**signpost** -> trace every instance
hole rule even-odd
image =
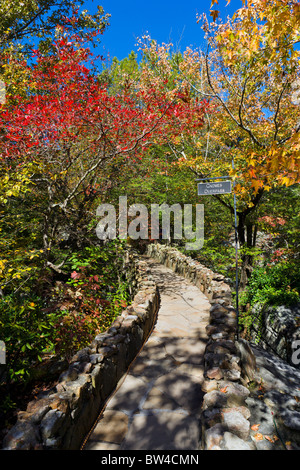
[[[231,177],[226,176],[224,177],[220,176],[220,177],[196,179],[196,181],[205,181],[207,182],[198,183],[198,196],[212,195],[216,195],[229,194],[232,192],[232,185],[230,180],[227,179]],[[236,300],[237,322],[237,340],[239,337],[238,329],[239,311],[239,307],[238,284],[238,238],[237,219],[236,200],[236,196],[234,193],[234,206],[235,228],[235,240],[236,262]],[[219,180],[224,179],[227,181],[220,181],[210,182],[213,180]],[[232,166],[234,169],[234,164],[232,161]]]
[[[223,182],[215,182],[199,183],[198,186],[198,195],[208,195],[227,194],[231,193],[231,181],[225,181]]]

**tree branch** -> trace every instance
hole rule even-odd
[[[279,129],[279,127],[277,119],[279,113],[280,105],[281,100],[285,90],[287,86],[287,82],[286,82],[283,87],[280,93],[277,104],[276,111],[274,117],[275,132],[274,135],[273,139],[274,141],[276,140]]]
[[[244,125],[243,121],[238,121],[232,113],[228,107],[225,102],[221,97],[215,90],[211,80],[209,69],[208,59],[208,55],[207,52],[205,57],[206,69],[206,74],[208,83],[218,101],[219,101],[227,113],[237,126],[246,132],[247,132],[253,142],[257,145],[262,148],[266,148],[266,146],[260,142],[259,141],[252,132],[249,128]],[[243,99],[244,93],[244,89],[243,92],[242,97]],[[245,81],[244,88],[245,90],[245,85],[246,83]],[[240,114],[239,117],[241,118]]]

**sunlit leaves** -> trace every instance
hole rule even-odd
[[[48,49],[52,42],[57,31],[57,27],[64,27],[70,32],[74,33],[83,38],[91,40],[91,36],[96,32],[95,41],[99,31],[102,33],[108,24],[109,15],[105,15],[102,7],[98,6],[96,13],[91,14],[86,10],[79,11],[84,2],[79,0],[76,3],[71,0],[63,2],[56,0],[17,0],[13,2],[5,0],[1,0],[0,5],[2,14],[0,22],[0,39],[1,49],[13,46],[22,46],[23,51],[28,52],[37,38],[40,38],[40,46],[44,51]]]
[[[299,51],[295,44],[299,41],[300,21],[298,2],[253,0],[248,2],[241,2],[241,7],[235,13],[233,18],[209,24],[204,16],[203,27],[210,47],[208,54],[192,54],[184,55],[184,63],[180,68],[200,94],[210,96],[213,101],[217,103],[219,112],[213,114],[209,122],[209,140],[203,138],[202,149],[209,143],[210,148],[215,154],[218,146],[223,147],[223,161],[229,153],[235,158],[236,166],[239,176],[236,188],[241,196],[243,186],[255,194],[260,190],[280,185],[291,185],[299,181],[299,139],[300,111],[296,97],[297,92],[296,79],[299,69]]]

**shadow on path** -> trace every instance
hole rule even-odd
[[[150,259],[152,275],[160,290],[161,303],[156,324],[150,337],[131,366],[128,372],[121,380],[83,449],[88,450],[199,450],[200,438],[200,430],[199,421],[203,395],[201,387],[203,379],[203,356],[207,340],[205,328],[209,319],[210,303],[204,294],[196,287],[184,278],[162,265]]]

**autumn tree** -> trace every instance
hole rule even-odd
[[[0,0],[0,4],[2,15],[0,21],[0,58],[1,100],[5,99],[7,103],[14,96],[27,91],[29,86],[27,60],[34,55],[34,49],[38,48],[45,52],[52,48],[54,40],[67,31],[69,35],[76,35],[79,41],[84,41],[87,48],[97,44],[108,25],[109,14],[105,14],[101,6],[97,6],[97,12],[92,14],[82,8],[84,3],[82,0],[76,2],[69,0],[63,2],[59,0],[33,0],[25,1],[17,0],[13,2]]]
[[[185,103],[176,96],[169,96],[152,88],[125,90],[115,95],[108,93],[107,86],[102,84],[86,65],[91,58],[89,51],[65,35],[54,43],[55,54],[36,52],[36,65],[30,66],[30,85],[27,95],[15,96],[13,105],[3,106],[0,118],[4,132],[1,139],[1,164],[6,173],[20,173],[20,169],[27,167],[26,183],[40,199],[38,206],[42,217],[40,248],[43,252],[45,265],[60,272],[65,260],[58,259],[57,249],[61,239],[66,239],[68,245],[72,248],[81,246],[94,228],[89,225],[95,216],[96,204],[104,200],[106,191],[111,187],[114,168],[124,172],[132,159],[141,160],[145,149],[154,143],[162,143],[196,126],[203,126],[203,111],[192,103]],[[7,192],[3,203],[9,205],[18,194]]]
[[[217,135],[222,147],[223,158],[234,158],[235,168],[231,173],[236,180],[236,191],[239,197],[239,217],[238,232],[241,245],[251,247],[255,245],[256,221],[256,209],[266,191],[271,191],[280,186],[289,186],[299,182],[299,136],[300,124],[299,101],[296,94],[299,72],[299,53],[296,46],[299,39],[299,25],[300,19],[298,2],[254,1],[245,3],[227,23],[218,22],[209,25],[205,17],[203,27],[207,35],[208,47],[199,59],[199,72],[202,79],[196,86],[199,92],[215,101],[220,111],[219,118],[213,125],[212,135]],[[245,255],[245,263],[251,264],[251,256]],[[216,125],[222,130],[222,134],[216,131]]]
[[[77,43],[88,47],[96,43],[108,24],[108,15],[104,14],[102,7],[98,7],[98,11],[93,15],[82,9],[83,2],[47,0],[21,2],[23,1],[8,2],[4,0],[0,2],[2,14],[0,22],[0,73],[1,111],[8,114],[24,103],[28,103],[28,97],[36,93],[37,83],[33,82],[30,62],[36,59],[36,47],[45,55],[49,54],[56,55],[54,39],[62,38],[66,33],[76,38]],[[42,171],[42,161],[30,161],[24,154],[21,161],[8,162],[7,155],[2,154],[0,165],[0,205],[8,209],[13,198],[28,198],[30,193],[33,195],[32,174],[38,171]],[[2,142],[6,140],[7,126],[11,123],[2,118],[2,126],[0,131]],[[0,265],[0,273],[4,266]],[[1,220],[3,216],[0,211]]]
[[[2,14],[0,22],[0,48],[2,50],[10,46],[22,46],[23,51],[30,52],[33,45],[39,43],[42,48],[50,47],[54,39],[58,27],[63,27],[82,38],[86,39],[90,42],[92,32],[103,32],[108,24],[109,15],[105,14],[101,6],[97,6],[97,13],[92,14],[85,10],[81,10],[84,2],[81,0],[75,2],[72,0],[63,1],[59,0],[25,0],[27,1],[16,0],[12,2],[5,0],[1,0],[0,5]]]
[[[244,256],[244,268],[242,272],[241,286],[245,284],[251,268],[252,257],[249,250],[255,245],[257,225],[257,209],[266,192],[281,186],[289,186],[299,182],[299,141],[300,121],[299,96],[299,53],[298,49],[300,16],[298,2],[253,0],[243,4],[230,20],[219,20],[217,10],[210,11],[213,18],[210,22],[204,14],[198,18],[206,37],[207,49],[202,51],[188,48],[176,62],[168,60],[168,66],[179,73],[176,79],[187,99],[195,95],[208,101],[205,124],[194,141],[184,136],[173,149],[180,165],[190,168],[199,178],[229,175],[233,179],[238,202],[238,237]],[[230,196],[215,197],[233,214],[233,204]],[[160,46],[156,51],[156,65],[165,58],[168,46]],[[153,45],[147,43],[143,50],[154,57]],[[166,73],[162,69],[160,76],[162,84]]]

